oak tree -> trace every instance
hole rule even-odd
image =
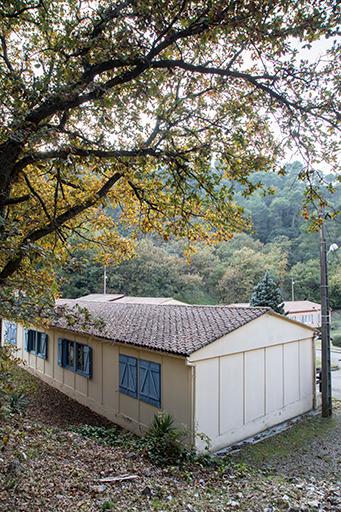
[[[337,127],[337,46],[333,39],[337,31],[338,9],[336,1],[236,0],[8,0],[0,5],[0,276],[1,314],[10,317],[37,314],[51,303],[57,292],[54,273],[56,262],[62,263],[73,247],[95,244],[101,257],[117,261],[131,254],[137,230],[160,232],[165,239],[172,236],[209,241],[226,239],[244,226],[240,209],[233,201],[234,183],[241,183],[247,195],[257,186],[249,180],[255,171],[274,169],[288,148],[296,148],[304,161],[301,177],[307,179],[309,195],[314,194],[312,183],[316,164],[323,161],[332,167],[335,163],[335,134]],[[325,55],[315,59],[304,58],[316,45],[327,40]]]

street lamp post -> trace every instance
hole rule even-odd
[[[328,417],[332,415],[332,402],[331,379],[330,341],[330,311],[329,304],[328,281],[327,250],[326,246],[325,229],[323,219],[322,221],[320,231],[320,271],[321,313],[321,344],[322,366],[322,417]],[[331,245],[329,252],[335,250]]]
[[[293,278],[291,280],[292,282],[291,283],[292,287],[291,285],[292,291],[292,301],[295,301],[295,291],[294,286],[295,288],[295,282]]]
[[[104,295],[106,294],[107,290],[107,271],[106,266],[104,266],[103,279],[103,291]]]

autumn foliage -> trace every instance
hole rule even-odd
[[[234,202],[234,185],[241,184],[247,195],[257,186],[249,180],[255,171],[273,169],[288,149],[298,151],[305,163],[301,176],[308,184],[308,199],[318,199],[312,182],[320,177],[313,170],[322,161],[332,169],[335,164],[335,138],[337,111],[335,81],[337,77],[335,32],[337,21],[337,3],[333,1],[253,1],[238,2],[215,0],[210,1],[132,0],[95,2],[88,0],[8,0],[0,5],[0,275],[1,315],[19,317],[33,305],[48,309],[58,294],[54,275],[56,264],[63,264],[75,248],[94,245],[102,262],[116,262],[131,255],[138,232],[156,231],[166,238],[185,237],[191,242],[201,240],[209,243],[227,239],[245,226],[241,210]],[[301,53],[329,40],[324,57],[312,59],[301,57]]]

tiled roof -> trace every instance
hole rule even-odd
[[[290,301],[284,302],[284,308],[287,313],[302,312],[320,311],[321,309],[321,305],[311,301],[306,300],[302,301]]]
[[[87,301],[104,302],[115,301],[125,296],[122,294],[89,294],[79,298],[78,300]]]
[[[170,297],[145,297],[127,296],[123,294],[90,294],[76,299],[79,301],[104,302],[111,302],[115,301],[115,303],[127,303],[150,304],[186,304]]]
[[[105,325],[98,327],[95,322],[86,326],[79,324],[69,325],[63,316],[52,325],[82,334],[91,335],[113,341],[187,356],[199,349],[266,313],[269,308],[243,308],[223,306],[164,305],[144,304],[128,304],[112,302],[94,302],[75,300],[58,301],[59,305],[65,303],[69,308],[77,303],[82,307],[86,307],[94,320],[103,320]]]

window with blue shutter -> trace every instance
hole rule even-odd
[[[48,358],[48,334],[31,329],[27,330],[26,328],[24,331],[24,336],[25,350],[34,354],[41,358],[46,359]]]
[[[47,359],[48,355],[48,335],[45,333],[38,332],[40,333],[37,333],[37,355],[43,359]]]
[[[35,330],[29,329],[28,332],[28,352],[33,352],[31,353],[36,354],[37,348],[37,333]]]
[[[84,345],[84,372],[87,377],[90,378],[92,377],[92,361],[93,357],[92,356],[93,352],[91,347],[86,345]]]
[[[63,366],[68,369],[72,371],[75,371],[75,342],[73,341],[67,340],[63,340]]]
[[[36,331],[29,329],[28,332],[28,352],[32,352],[34,355],[36,352]]]
[[[119,359],[119,388],[120,392],[128,395],[132,397],[137,398],[137,359],[133,357],[120,354]]]
[[[140,360],[133,357],[120,354],[119,359],[119,391],[134,398],[137,398],[147,403],[159,408],[161,407],[161,365],[152,361]]]
[[[82,344],[75,342],[74,345],[74,371],[79,374],[89,378],[93,377],[92,376],[92,349],[89,345]]]
[[[66,339],[58,338],[58,365],[88,378],[92,378],[93,358],[93,352],[90,346]]]
[[[3,323],[4,327],[4,342],[11,345],[16,346],[17,344],[17,324],[13,322],[5,320],[4,321]]]
[[[161,369],[160,364],[149,361],[141,360],[139,362],[139,396],[140,400],[144,401],[156,407],[160,408],[161,404],[161,378],[160,380]]]
[[[25,351],[29,352],[28,337],[28,329],[24,329],[24,345]]]
[[[58,338],[58,352],[57,356],[58,366],[63,367],[64,365],[63,349],[64,345],[64,341],[62,338]]]

